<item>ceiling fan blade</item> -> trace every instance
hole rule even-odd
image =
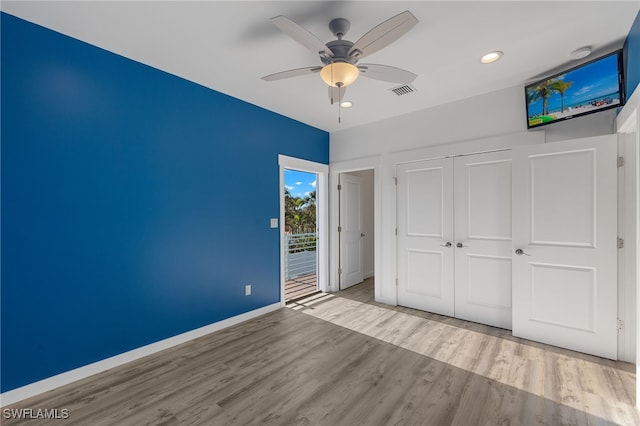
[[[314,52],[326,57],[330,57],[333,56],[331,49],[326,46],[327,45],[310,32],[291,20],[284,16],[280,15],[270,19],[273,24],[296,41]]]
[[[356,65],[362,76],[378,80],[396,83],[408,84],[414,81],[417,75],[409,71],[391,66],[375,64],[362,64]]]
[[[328,94],[331,104],[335,103],[336,102],[341,102],[345,95],[346,89],[346,87],[342,87],[340,88],[332,86],[328,86]]]
[[[367,56],[387,46],[402,36],[418,23],[417,19],[411,12],[407,10],[383,22],[369,31],[358,40],[352,47],[349,52],[349,56],[354,57],[357,59]]]
[[[271,81],[278,80],[310,74],[319,72],[323,68],[318,66],[311,66],[313,67],[308,67],[289,70],[276,73],[261,77],[265,81]]]

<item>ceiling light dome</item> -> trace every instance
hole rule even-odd
[[[584,46],[586,47],[582,47],[575,50],[570,53],[570,57],[575,60],[584,58],[590,55],[593,49],[589,46]]]
[[[334,87],[346,87],[353,83],[359,75],[359,69],[355,66],[349,63],[343,62],[336,62],[324,66],[320,72],[320,75],[323,81],[328,85]]]
[[[503,53],[502,51],[493,51],[484,55],[480,60],[483,64],[487,64],[492,63],[498,60],[502,57]]]

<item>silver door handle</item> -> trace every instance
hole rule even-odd
[[[457,248],[469,247],[468,246],[461,244],[463,243],[458,242],[456,245]]]
[[[451,242],[448,242],[440,244],[440,246],[445,247],[451,247],[452,245],[452,243]]]
[[[521,249],[516,249],[515,252],[516,255],[520,256],[522,255],[531,256],[531,255],[525,252]]]

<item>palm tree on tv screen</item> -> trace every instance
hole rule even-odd
[[[558,80],[553,80],[549,86],[551,90],[559,93],[561,97],[561,112],[564,112],[565,108],[564,107],[564,96],[567,90],[572,86],[573,82],[569,82],[562,80],[556,79]]]
[[[548,100],[552,94],[552,90],[550,87],[550,83],[552,83],[552,80],[546,80],[529,90],[527,92],[529,99],[529,103],[533,103],[538,101],[542,99],[543,104],[543,108],[542,115],[548,115]]]

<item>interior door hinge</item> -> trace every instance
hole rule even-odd
[[[397,186],[398,181],[397,177],[394,177],[394,181],[396,186]]]
[[[342,273],[342,268],[338,268],[338,274],[341,275]]]
[[[624,321],[620,319],[617,319],[617,329],[618,331],[622,331],[624,328]]]
[[[342,227],[340,226],[338,226],[338,232],[340,233],[342,231]]]
[[[617,157],[617,167],[619,168],[624,166],[625,160],[624,162],[624,157]]]
[[[339,192],[342,188],[341,184],[338,184],[337,187],[337,188]]]
[[[398,279],[398,278],[396,278],[395,283],[397,287],[399,282]]]
[[[624,239],[619,237],[617,239],[617,248],[621,249],[624,248]]]
[[[396,226],[395,230],[395,234],[397,237],[398,233],[398,230]]]

